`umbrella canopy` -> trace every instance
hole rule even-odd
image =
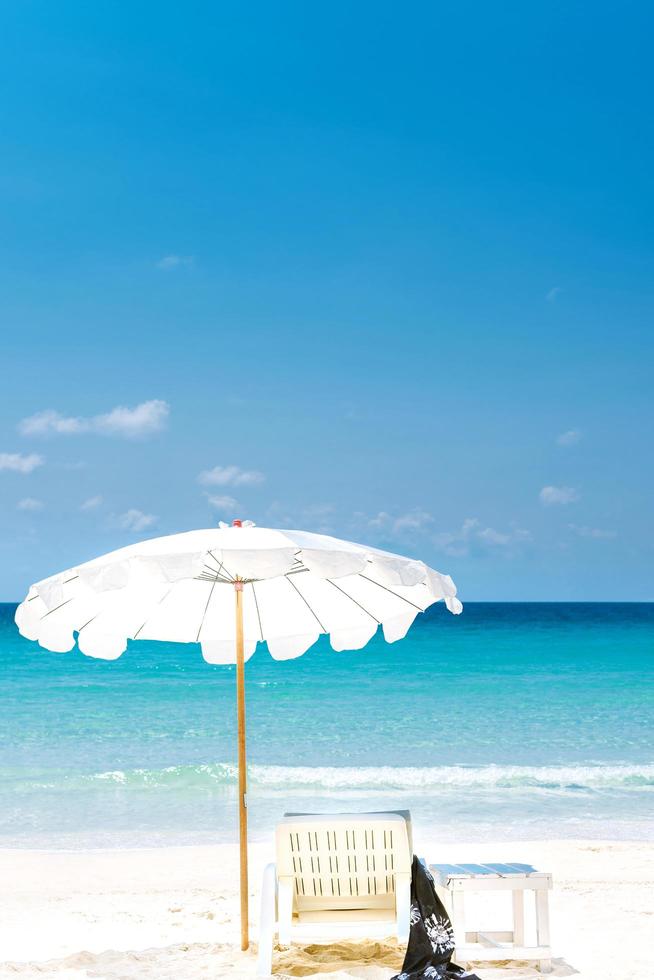
[[[247,842],[245,739],[244,663],[253,653],[259,641],[265,641],[273,658],[281,660],[300,656],[325,632],[334,650],[359,649],[371,639],[380,625],[388,643],[404,638],[417,614],[441,599],[452,613],[462,612],[453,580],[418,561],[336,538],[303,531],[260,528],[249,522],[235,522],[235,526],[191,531],[145,541],[120,549],[36,583],[15,612],[20,634],[54,652],[73,650],[76,632],[79,649],[89,656],[107,659],[119,658],[130,638],[199,643],[206,662],[237,665],[237,687],[240,818],[242,947],[247,949]]]
[[[15,613],[20,633],[55,653],[72,650],[77,632],[80,651],[95,658],[114,659],[125,650],[128,638],[200,643],[203,656],[210,663],[236,663],[233,582],[243,581],[244,656],[247,661],[259,641],[266,641],[274,659],[289,659],[303,654],[323,633],[328,633],[334,650],[362,648],[381,625],[388,643],[404,637],[416,615],[441,598],[453,613],[462,611],[452,579],[427,567],[424,563],[332,537],[296,530],[277,530],[250,526],[198,530],[144,541],[110,553],[34,584]]]

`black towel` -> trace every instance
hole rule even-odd
[[[412,867],[410,930],[408,945],[401,973],[391,980],[481,980],[477,975],[466,971],[450,961],[455,947],[452,924],[446,911],[435,891],[433,876],[414,855]]]

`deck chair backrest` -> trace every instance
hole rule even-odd
[[[411,858],[409,826],[406,816],[396,813],[365,813],[288,816],[276,827],[277,874],[279,878],[293,879],[294,909],[299,912],[310,909],[334,909],[388,907],[394,905],[396,874],[411,875]]]

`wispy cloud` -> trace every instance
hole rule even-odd
[[[571,531],[581,537],[595,539],[613,539],[617,537],[617,532],[612,530],[608,530],[570,523],[568,526]]]
[[[372,517],[367,519],[368,526],[374,529],[383,530],[393,535],[400,535],[404,533],[418,532],[433,525],[435,519],[429,512],[419,509],[413,509],[398,515],[394,515],[382,510]]]
[[[507,531],[499,531],[490,526],[485,526],[476,518],[466,518],[459,530],[452,532],[439,532],[433,539],[435,545],[446,554],[453,557],[464,557],[474,552],[498,551],[508,556],[518,551],[521,546],[531,541],[531,532],[512,524]]]
[[[275,499],[267,506],[266,517],[271,526],[275,527],[307,529],[317,533],[329,534],[334,533],[335,529],[332,523],[336,508],[332,503],[322,503],[310,504],[297,508]]]
[[[135,508],[131,508],[117,518],[118,526],[126,530],[136,533],[140,532],[150,527],[156,523],[157,519],[156,515],[145,513]]]
[[[334,505],[330,503],[307,504],[302,510],[303,517],[324,519],[334,514],[336,509]]]
[[[363,521],[369,526],[373,528],[378,528],[382,529],[391,526],[394,520],[388,512],[384,511],[379,511],[375,516],[369,517],[363,513],[358,512],[354,515],[355,521]]]
[[[556,438],[556,443],[561,446],[567,447],[578,444],[582,437],[581,431],[577,429],[571,429],[559,434]]]
[[[222,512],[235,512],[240,506],[238,502],[234,497],[227,495],[213,495],[209,493],[206,493],[207,500],[211,506]]]
[[[169,405],[164,400],[154,399],[139,404],[132,408],[119,405],[106,413],[90,417],[78,416],[65,416],[53,409],[47,409],[22,420],[19,424],[19,430],[23,435],[34,436],[57,435],[77,435],[89,433],[117,436],[127,438],[141,438],[161,430],[165,427],[170,411]]]
[[[327,503],[319,503],[305,506],[301,511],[299,524],[300,528],[307,528],[318,533],[326,534],[330,534],[334,532],[333,520],[336,508],[333,504]]]
[[[397,534],[403,531],[418,531],[430,526],[434,523],[434,518],[428,512],[420,510],[414,510],[399,516],[394,523],[394,530]]]
[[[476,517],[467,518],[456,531],[435,531],[437,521],[433,514],[426,510],[417,508],[397,515],[382,510],[372,517],[359,513],[354,515],[355,522],[388,539],[407,539],[415,540],[417,536],[423,540],[432,542],[438,550],[452,557],[463,557],[475,553],[479,554],[493,552],[508,556],[518,552],[521,546],[532,540],[530,532],[512,523],[507,530],[500,530],[484,524]]]
[[[43,457],[37,454],[4,453],[0,453],[0,471],[11,471],[23,474],[28,474],[44,463]]]
[[[540,490],[539,497],[542,504],[546,506],[559,505],[565,505],[576,502],[580,499],[580,493],[576,488],[565,486],[545,486]]]
[[[30,497],[26,497],[17,502],[17,509],[24,511],[34,512],[42,510],[44,506],[43,502],[41,500]]]
[[[198,479],[201,484],[208,486],[239,486],[256,485],[263,482],[264,477],[261,472],[254,470],[244,470],[234,465],[229,465],[225,466],[216,466],[209,470],[204,471],[199,474]]]
[[[194,257],[189,255],[185,256],[176,254],[168,254],[159,259],[156,263],[156,267],[162,270],[173,270],[182,267],[188,267],[194,264]]]
[[[555,302],[557,298],[562,291],[561,287],[557,286],[553,286],[547,293],[546,298],[548,302]]]
[[[100,495],[96,495],[89,498],[82,502],[80,506],[80,511],[90,511],[98,509],[102,505],[103,501],[103,497]]]

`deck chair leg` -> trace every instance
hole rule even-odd
[[[408,943],[410,926],[410,905],[411,875],[398,872],[395,876],[396,909],[397,921],[397,939],[399,944],[404,944]]]
[[[278,927],[279,941],[280,945],[286,946],[290,945],[293,908],[293,897],[294,879],[291,877],[280,877],[278,881]]]
[[[272,956],[276,915],[276,864],[268,864],[265,869],[263,874],[261,894],[261,906],[259,936],[259,950],[257,966],[257,977],[270,977],[272,973]]]

